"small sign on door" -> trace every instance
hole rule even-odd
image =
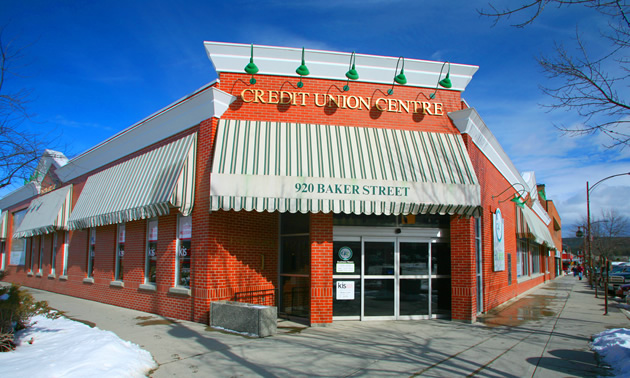
[[[337,281],[336,286],[336,300],[355,300],[355,281]]]

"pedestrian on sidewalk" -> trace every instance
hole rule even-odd
[[[582,280],[584,269],[581,264],[578,264],[577,268],[576,270],[579,277],[579,280]]]
[[[575,265],[574,265],[571,270],[572,270],[574,278],[575,277],[577,276],[577,269]]]

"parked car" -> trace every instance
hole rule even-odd
[[[609,276],[608,284],[608,293],[613,296],[617,295],[621,295],[620,287],[625,284],[630,284],[630,265],[624,264],[616,265],[611,269]]]
[[[620,285],[619,289],[616,294],[618,296],[622,298],[626,298],[627,299],[630,294],[630,283],[625,284],[621,285]]]

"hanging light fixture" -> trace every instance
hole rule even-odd
[[[345,75],[348,79],[346,84],[343,88],[344,91],[349,91],[350,87],[349,86],[349,81],[352,80],[358,80],[359,78],[358,71],[357,73],[355,65],[356,59],[355,52],[353,51],[350,58],[349,69],[346,73]]]
[[[300,76],[300,80],[297,84],[298,89],[303,87],[302,77],[310,74],[310,72],[305,63],[304,51],[304,47],[303,46],[302,53],[302,58],[301,65],[296,69],[296,73]]]
[[[392,85],[392,88],[389,89],[387,93],[389,95],[393,94],[393,90],[395,83],[397,83],[401,85],[404,85],[408,82],[404,73],[404,57],[400,56],[398,60]],[[396,76],[396,72],[398,72],[398,67],[400,63],[401,59],[402,61],[402,66],[399,74],[397,75]]]
[[[444,79],[438,81],[436,85],[435,91],[430,96],[431,99],[434,99],[436,95],[439,86],[441,86],[447,89],[451,88],[452,87],[452,83],[450,79],[450,62],[444,62],[441,68],[441,70],[438,79],[441,77],[443,70],[444,66],[448,63],[448,70],[446,75]]]
[[[254,78],[254,74],[256,74],[259,70],[253,59],[253,44],[252,42],[251,47],[250,62],[245,66],[244,71],[247,73],[252,75],[250,82],[252,85],[256,83],[256,79]]]
[[[515,203],[518,206],[522,208],[526,207],[525,206],[525,201],[520,195],[516,194],[514,196],[510,201]]]

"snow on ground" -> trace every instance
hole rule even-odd
[[[601,360],[612,368],[617,377],[630,377],[630,329],[622,328],[617,328],[602,332],[593,336],[593,340],[591,344],[591,349],[599,354]]]
[[[0,353],[0,374],[3,378],[16,377],[143,377],[152,369],[157,367],[150,353],[133,343],[122,340],[112,332],[90,327],[82,323],[62,317],[53,320],[40,315],[32,318],[35,323],[30,327],[17,333],[16,339],[18,346],[13,352]]]

